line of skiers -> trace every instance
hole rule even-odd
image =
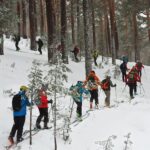
[[[94,70],[91,70],[85,81],[77,81],[76,85],[70,87],[70,94],[77,105],[77,111],[76,109],[77,116],[79,120],[82,120],[82,106],[83,96],[84,92],[87,96],[87,94],[90,94],[90,110],[94,109],[93,108],[93,101],[95,101],[95,108],[98,109],[99,107],[98,90],[98,86],[100,86],[104,92],[106,96],[105,101],[105,105],[106,107],[110,107],[110,92],[111,88],[109,87],[116,87],[116,84],[113,84],[110,78],[110,76],[106,75],[106,78],[104,80],[100,81],[99,77],[96,74]]]
[[[138,60],[135,65],[135,66],[132,67],[132,69],[130,69],[127,67],[127,63],[128,63],[127,59],[123,59],[123,61],[121,65],[120,64],[120,68],[122,75],[122,81],[126,83],[126,85],[130,86],[129,87],[129,91],[130,97],[132,100],[134,97],[134,93],[136,96],[137,92],[137,82],[140,82],[141,84],[142,70],[144,67],[144,65]],[[126,72],[129,71],[128,73]]]
[[[14,96],[12,101],[13,113],[14,122],[10,133],[8,139],[10,143],[10,145],[13,145],[14,143],[14,138],[16,133],[16,139],[17,143],[22,141],[23,140],[22,136],[23,132],[23,128],[24,126],[27,108],[25,107],[30,106],[31,106],[34,104],[29,102],[26,92],[27,94],[28,87],[23,85],[23,86],[20,87],[20,91]],[[38,94],[37,101],[35,102],[39,110],[39,116],[37,117],[36,124],[36,128],[41,129],[41,125],[40,124],[43,117],[44,119],[44,129],[49,129],[48,125],[47,125],[49,120],[48,119],[48,103],[51,103],[52,105],[53,101],[52,100],[48,100],[46,92],[47,89],[46,88],[43,84],[41,88],[41,89],[38,90]]]
[[[20,36],[17,34],[15,34],[12,39],[13,39],[13,40],[15,43],[16,51],[19,51],[20,49],[19,44],[20,40]],[[36,41],[38,47],[37,51],[38,50],[41,55],[42,55],[42,48],[44,44],[41,38],[37,38],[39,39]]]

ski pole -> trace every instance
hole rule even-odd
[[[115,87],[115,92],[116,100],[117,102],[117,94],[116,85]]]
[[[127,85],[126,83],[122,91],[122,94],[126,88],[126,84]]]
[[[141,85],[141,86],[143,90],[143,91],[145,95],[145,90],[142,84]]]
[[[146,79],[147,79],[147,75],[144,67],[144,71]]]

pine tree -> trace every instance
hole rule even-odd
[[[29,82],[29,91],[31,99],[31,102],[37,98],[37,93],[39,92],[37,92],[40,87],[41,87],[42,83],[42,79],[43,73],[42,75],[42,70],[39,69],[40,63],[36,60],[33,61],[33,66],[31,67],[31,71],[29,75],[28,74]],[[30,145],[32,145],[32,108],[31,106],[30,113]]]
[[[52,67],[50,63],[50,69],[44,79],[45,79],[46,82],[47,80],[48,88],[48,93],[52,96],[54,96],[54,106],[53,104],[54,111],[53,109],[54,113],[54,138],[55,150],[57,150],[57,141],[56,137],[57,135],[56,130],[57,132],[56,127],[57,126],[56,119],[57,101],[57,95],[61,95],[65,93],[66,92],[66,88],[64,87],[64,83],[65,81],[66,83],[68,78],[66,73],[71,71],[62,61],[62,56],[60,52],[58,52],[54,55],[56,62]]]
[[[29,82],[29,87],[31,98],[32,100],[36,100],[35,99],[37,95],[36,96],[36,91],[41,88],[41,86],[43,83],[42,78],[43,80],[43,73],[41,69],[39,67],[42,65],[36,60],[35,59],[32,63],[31,71],[29,75],[28,74]]]

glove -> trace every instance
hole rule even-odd
[[[52,99],[47,102],[52,104],[53,102],[53,100]]]
[[[114,84],[114,88],[115,87],[118,85]]]

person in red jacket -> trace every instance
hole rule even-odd
[[[38,105],[39,113],[40,113],[36,121],[36,127],[39,129],[41,129],[40,123],[43,117],[44,117],[44,128],[46,129],[50,128],[47,126],[48,122],[48,103],[52,103],[52,100],[48,101],[46,91],[44,87],[42,87],[39,91],[39,96],[40,104]]]
[[[138,60],[135,66],[135,67],[137,71],[139,76],[141,77],[142,75],[142,68],[144,68],[144,65],[142,64],[143,63]]]
[[[137,82],[141,82],[140,77],[138,74],[138,73],[135,67],[133,67],[129,73],[127,75],[125,81],[126,83],[129,87],[129,93],[132,100],[134,98],[133,93],[133,89],[134,91],[134,93],[137,94],[137,87],[136,89],[137,85]]]

